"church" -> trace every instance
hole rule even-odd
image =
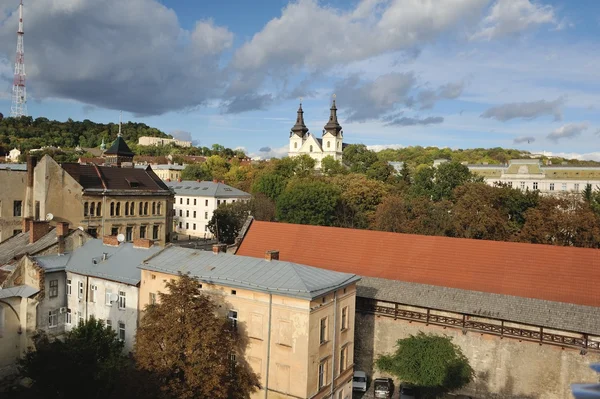
[[[297,118],[296,123],[291,130],[288,156],[292,157],[305,154],[308,155],[316,161],[315,169],[320,169],[322,159],[328,156],[332,156],[334,160],[342,161],[343,149],[347,145],[343,143],[343,130],[337,119],[337,109],[334,97],[330,111],[330,116],[328,121],[323,130],[322,138],[318,138],[314,135],[310,133],[304,122],[303,111],[301,102],[297,114]]]

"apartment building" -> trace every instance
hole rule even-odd
[[[154,172],[161,180],[166,181],[177,181],[181,179],[181,174],[186,165],[164,164],[160,164],[158,165],[151,165],[151,167]]]
[[[261,388],[251,398],[352,398],[354,336],[354,319],[357,275],[330,271],[278,260],[278,251],[269,251],[260,259],[224,253],[219,250],[223,246],[215,246],[213,252],[170,246],[142,263],[139,309],[143,309],[148,303],[156,300],[158,292],[164,292],[166,281],[178,278],[178,272],[185,271],[200,281],[204,290],[211,295],[219,296],[225,304],[221,310],[249,337],[245,357],[255,373],[260,376]]]
[[[600,186],[600,167],[568,165],[546,165],[538,159],[516,159],[511,161],[506,165],[467,165],[470,171],[484,178],[485,182],[490,185],[497,183],[504,183],[514,188],[525,190],[537,190],[541,193],[550,195],[569,192],[582,192],[589,183],[595,189]]]
[[[47,270],[60,270],[63,281],[58,290],[64,301],[64,305],[49,310],[49,318],[54,313],[53,325],[67,332],[78,325],[80,321],[88,320],[91,316],[103,321],[113,328],[123,342],[126,351],[133,351],[138,315],[138,294],[140,278],[140,270],[137,266],[145,259],[157,253],[161,248],[152,244],[149,239],[137,239],[130,243],[119,243],[116,237],[108,236],[101,239],[92,239],[76,250],[60,256],[52,255],[35,257],[35,262],[41,267]]]
[[[222,204],[229,204],[239,201],[248,201],[252,195],[217,181],[166,181],[165,184],[175,192],[175,201],[173,207],[175,211],[175,220],[177,236],[183,238],[190,236],[194,237],[211,238],[212,234],[208,229],[208,223],[211,219],[215,210]]]
[[[27,177],[27,166],[24,164],[0,164],[0,186],[4,188],[0,190],[0,243],[22,231],[21,222],[24,212],[24,205]]]
[[[191,147],[193,142],[181,140],[165,138],[161,137],[155,137],[143,136],[138,138],[138,145],[151,146],[162,146],[172,144],[181,147]]]

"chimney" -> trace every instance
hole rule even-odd
[[[38,221],[30,220],[29,237],[29,242],[30,244],[34,243],[49,232],[49,222],[45,221]]]
[[[136,248],[142,248],[147,249],[152,247],[153,245],[153,241],[149,239],[140,238],[138,239],[134,239],[133,242],[133,247]]]
[[[57,237],[65,237],[69,232],[69,223],[67,222],[58,222],[56,226],[56,231]]]
[[[28,155],[27,158],[27,187],[33,187],[34,168],[37,164],[37,158],[34,156]]]
[[[225,244],[214,244],[212,247],[213,253],[216,254],[222,253],[226,253],[227,249],[227,245]]]
[[[275,260],[279,260],[279,250],[267,250],[265,253],[265,260],[270,261]]]
[[[180,178],[176,179],[179,181],[177,182],[182,182],[182,179]]]
[[[109,246],[119,246],[119,243],[117,239],[117,236],[103,236],[103,244]]]
[[[22,232],[28,232],[30,228],[30,222],[34,219],[31,217],[24,217],[22,220]]]
[[[65,237],[60,235],[56,238],[58,239],[57,244],[57,254],[59,255],[63,255],[65,252]]]

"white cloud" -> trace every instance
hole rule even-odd
[[[288,156],[289,146],[285,145],[277,148],[269,147],[262,147],[258,152],[254,152],[249,155],[252,159],[258,160],[262,160],[274,158],[280,158]]]
[[[531,136],[520,136],[516,138],[513,141],[514,144],[528,143],[528,144],[533,142],[537,139],[535,137]]]
[[[588,129],[589,125],[585,122],[581,123],[570,123],[562,126],[556,129],[550,133],[547,137],[550,140],[556,142],[561,139],[565,138],[567,139],[576,137],[582,134],[582,132]]]
[[[581,153],[573,152],[562,152],[540,151],[536,151],[531,154],[544,156],[549,157],[558,157],[567,159],[588,160],[596,161],[600,162],[600,152]]]
[[[406,147],[406,146],[399,144],[386,144],[382,145],[369,145],[366,147],[370,150],[377,152],[387,149],[401,149]]]
[[[543,5],[535,1],[527,0],[498,0],[491,8],[489,13],[482,22],[480,30],[472,36],[472,39],[478,39],[489,40],[521,32],[535,25],[548,24],[552,24],[559,28],[554,9],[551,5]]]
[[[564,104],[564,98],[562,97],[552,101],[547,101],[543,100],[531,102],[512,103],[504,104],[490,108],[480,115],[483,118],[492,118],[504,122],[513,119],[521,118],[530,120],[542,116],[549,115],[553,115],[555,121],[562,120],[562,108]]]

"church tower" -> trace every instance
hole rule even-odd
[[[107,165],[121,167],[122,163],[130,163],[133,167],[133,160],[134,154],[128,146],[125,141],[122,137],[121,126],[122,124],[120,119],[119,126],[119,131],[116,140],[112,144],[110,148],[104,152],[105,161]]]
[[[335,94],[334,94],[331,108],[330,109],[330,116],[328,121],[324,127],[322,139],[323,157],[327,156],[331,156],[336,160],[342,161],[343,141],[343,131],[341,126],[338,121]]]
[[[290,137],[289,156],[299,155],[298,154],[304,142],[305,136],[309,130],[306,126],[304,120],[303,114],[302,103],[300,103],[299,108],[297,112],[297,119],[295,124],[292,128],[290,133]]]

